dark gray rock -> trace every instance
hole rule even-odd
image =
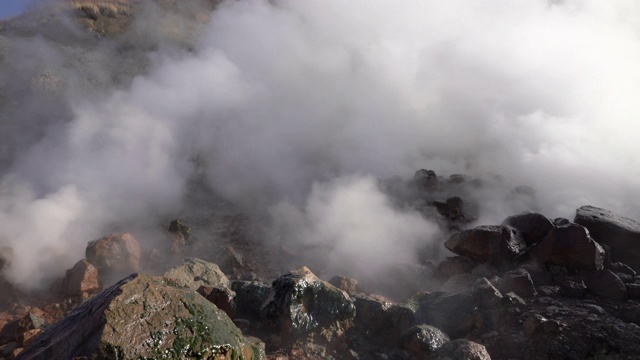
[[[640,269],[640,223],[636,221],[622,216],[608,210],[592,206],[581,206],[576,213],[575,222],[586,227],[589,231],[592,238],[599,243],[606,245],[610,248],[611,258],[614,262],[620,261],[631,266],[636,270]]]
[[[452,338],[456,338],[463,337],[474,328],[474,321],[478,313],[479,303],[474,296],[462,293],[452,293],[436,292],[424,295],[413,301],[417,301],[416,322],[431,325],[440,329],[446,333]]]
[[[235,311],[236,317],[245,318],[254,321],[260,320],[260,309],[262,305],[267,299],[271,291],[271,286],[257,281],[246,281],[236,280],[231,283],[231,289],[236,293],[236,313]]]
[[[531,252],[532,257],[540,263],[575,269],[598,270],[603,268],[604,251],[601,246],[591,238],[587,229],[582,226],[575,224],[570,224],[565,226],[553,228],[545,237]]]
[[[625,284],[622,281],[616,274],[609,270],[604,269],[604,270],[595,271],[588,274],[585,278],[585,283],[589,291],[595,295],[608,299],[619,300],[626,300],[628,296]]]
[[[296,336],[303,335],[316,329],[328,327],[338,322],[353,318],[357,312],[353,301],[347,293],[318,278],[307,267],[301,267],[282,276],[274,281],[269,296],[261,308],[261,317],[277,327],[283,336]]]
[[[440,360],[491,360],[491,358],[485,347],[478,343],[464,339],[456,339],[458,340],[453,340],[446,343],[435,352],[429,359]]]
[[[484,262],[488,261],[497,265],[504,265],[517,257],[526,248],[526,244],[521,234],[514,228],[507,226],[480,226],[469,230],[465,230],[457,233],[452,236],[445,242],[444,246],[451,251],[459,255],[468,257],[475,260]]]
[[[400,348],[406,350],[417,357],[427,357],[433,352],[450,340],[448,336],[439,329],[429,325],[422,324],[411,327],[403,332],[400,339]]]
[[[505,273],[502,278],[500,282],[500,290],[503,292],[513,292],[521,297],[525,298],[529,298],[537,296],[537,293],[534,284],[530,275],[526,270],[522,269],[517,269]]]
[[[541,241],[554,226],[553,222],[545,216],[534,212],[526,212],[521,214],[508,217],[503,221],[502,225],[508,225],[518,230],[522,235],[528,247]]]

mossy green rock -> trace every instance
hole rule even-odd
[[[241,359],[265,359],[264,343],[246,339],[225,313],[193,290],[168,284],[164,278],[133,274],[87,302],[50,328],[20,354],[19,359],[70,359],[83,356],[93,359]]]

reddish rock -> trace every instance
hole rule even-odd
[[[529,298],[537,296],[537,293],[533,282],[530,275],[526,270],[522,269],[518,269],[505,273],[500,283],[500,290],[503,292],[513,292],[519,296],[525,298]]]
[[[34,329],[28,330],[22,333],[18,338],[18,344],[23,348],[29,345],[35,338],[35,337],[43,332],[43,330],[39,328]]]
[[[10,342],[14,342],[18,343],[21,335],[27,331],[35,329],[39,329],[45,325],[45,321],[40,310],[36,309],[27,314],[6,324],[0,333],[0,344],[5,344]]]
[[[202,286],[196,290],[197,292],[214,304],[221,310],[222,310],[232,319],[234,318],[236,305],[235,302],[235,292],[227,287],[217,286]]]
[[[496,263],[503,263],[512,259],[519,255],[521,251],[525,249],[526,244],[521,234],[514,228],[507,226],[480,226],[473,229],[462,231],[452,236],[445,242],[444,246],[451,251],[459,255],[465,256],[480,261],[487,261],[491,260]]]
[[[604,269],[592,272],[586,276],[585,281],[588,290],[595,295],[608,299],[619,300],[626,300],[628,296],[626,286],[616,274],[609,270]]]
[[[507,225],[519,230],[528,246],[532,245],[541,241],[554,226],[552,221],[545,216],[534,212],[526,212],[521,214],[508,217],[503,221],[502,225]]]
[[[98,269],[86,260],[83,259],[74,265],[74,267],[66,271],[62,284],[62,289],[65,294],[70,296],[79,295],[83,293],[88,293],[99,289]]]
[[[121,274],[127,274],[139,271],[140,267],[140,246],[137,240],[129,232],[117,235],[111,235],[91,242],[87,245],[85,258],[100,270],[107,270],[117,272]]]
[[[531,252],[532,257],[540,263],[575,269],[598,270],[603,268],[604,252],[601,246],[591,238],[587,229],[582,226],[575,224],[570,224],[566,226],[553,228],[545,237]]]
[[[348,294],[353,295],[357,293],[357,289],[358,281],[354,279],[342,276],[335,276],[329,280],[329,283],[334,286],[341,290],[346,291]]]

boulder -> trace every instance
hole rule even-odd
[[[142,359],[153,358],[174,359],[199,358],[250,359],[265,359],[264,344],[247,340],[224,312],[195,292],[187,288],[170,285],[164,278],[133,274],[84,303],[48,329],[23,350],[19,358],[24,360],[37,359],[69,359],[78,358],[119,359]]]
[[[422,324],[411,327],[403,332],[400,339],[400,348],[406,350],[416,357],[421,358],[428,358],[429,355],[450,340],[448,336],[439,329],[429,325]]]
[[[454,256],[452,257],[448,257],[437,265],[436,272],[437,276],[444,280],[450,278],[451,276],[468,273],[474,268],[474,261],[468,258],[461,256]]]
[[[129,232],[117,235],[112,235],[96,240],[89,242],[85,254],[85,258],[99,270],[101,286],[105,285],[122,277],[140,270],[140,246],[137,240]]]
[[[440,287],[439,291],[450,292],[459,292],[464,290],[471,286],[477,278],[477,277],[471,274],[459,274],[451,277],[444,283]]]
[[[617,300],[626,300],[628,296],[626,286],[616,274],[609,270],[603,269],[605,270],[600,270],[589,273],[585,278],[585,283],[588,290],[595,295],[608,299]]]
[[[183,254],[186,247],[192,245],[193,239],[191,232],[191,228],[184,223],[181,219],[176,219],[171,222],[168,229],[168,238],[171,252],[174,256],[181,257]]]
[[[493,309],[500,307],[502,303],[503,296],[501,292],[490,282],[486,278],[482,278],[477,280],[473,288],[472,293],[482,308]]]
[[[62,290],[65,295],[71,296],[80,295],[84,293],[88,293],[99,289],[98,269],[86,260],[82,259],[70,269],[66,271],[62,284]]]
[[[531,298],[537,296],[537,293],[534,284],[530,275],[526,270],[522,269],[519,269],[507,272],[503,276],[500,282],[500,290],[503,292],[514,292],[519,296],[525,298]]]
[[[216,264],[205,261],[195,258],[184,259],[181,263],[164,273],[162,276],[174,285],[186,287],[192,290],[196,290],[202,286],[223,287],[230,287],[230,281]]]
[[[459,255],[468,257],[472,259],[484,262],[489,261],[497,265],[505,264],[514,259],[526,248],[526,244],[522,236],[519,231],[509,226],[498,226],[488,225],[486,226],[480,226],[469,230],[465,230],[457,233],[452,236],[445,242],[444,246],[451,251]]]
[[[502,225],[510,226],[518,230],[522,235],[528,247],[541,241],[554,226],[553,222],[545,216],[538,213],[532,212],[529,211],[521,214],[508,217],[503,221]]]
[[[640,222],[621,216],[608,210],[592,206],[582,206],[576,211],[575,223],[579,224],[587,228],[592,238],[596,241],[601,244],[607,245],[610,249],[612,261],[616,262],[620,261],[629,265],[635,269],[640,271]]]
[[[454,221],[459,220],[465,221],[467,219],[464,212],[464,204],[463,200],[459,197],[448,198],[445,202],[434,201],[433,204],[436,208],[439,214],[446,218],[446,219]]]
[[[274,281],[269,296],[261,308],[261,317],[278,328],[283,336],[288,335],[296,336],[305,334],[316,329],[328,327],[344,320],[352,319],[355,315],[355,306],[353,301],[347,293],[326,282],[319,279],[306,267],[301,267],[282,276]]]
[[[567,297],[580,299],[584,298],[587,292],[587,287],[583,281],[564,280],[564,281],[559,282],[560,288],[560,294]]]
[[[435,352],[429,359],[440,360],[491,360],[491,357],[484,346],[475,342],[464,339],[456,339],[458,340],[453,340],[446,343]]]
[[[421,170],[416,171],[413,178],[414,182],[419,190],[431,192],[438,189],[438,179],[436,173],[432,170],[419,169]]]
[[[231,283],[231,289],[236,293],[236,317],[245,318],[249,320],[257,321],[260,320],[260,309],[262,305],[267,299],[271,291],[271,287],[269,285],[256,281],[246,281],[236,280]]]
[[[356,311],[356,315],[354,321],[354,330],[372,340],[372,342],[381,345],[392,346],[396,344],[402,333],[414,323],[415,313],[410,307],[402,304],[397,304],[379,295],[358,294],[354,296]]]
[[[537,261],[544,264],[552,265],[574,269],[598,270],[603,268],[604,252],[601,246],[590,237],[587,229],[581,225],[573,224],[559,227],[554,227],[536,247],[531,252],[532,257]]]
[[[440,329],[452,338],[456,338],[463,337],[473,329],[479,305],[478,301],[471,295],[462,293],[452,293],[435,292],[433,293],[424,295],[417,299],[416,322],[434,326]]]

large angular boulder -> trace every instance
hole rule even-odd
[[[133,235],[126,233],[116,235],[111,235],[89,242],[85,252],[85,258],[99,270],[101,286],[107,285],[112,282],[130,274],[140,271],[140,258],[141,254],[140,245]]]
[[[432,170],[421,169],[416,171],[413,179],[415,184],[419,190],[426,191],[430,191],[428,192],[434,191],[438,189],[439,182],[436,173]]]
[[[45,331],[20,354],[19,359],[71,359],[75,358],[120,359],[183,359],[188,358],[233,359],[265,359],[264,344],[247,340],[224,312],[195,292],[186,288],[170,285],[164,278],[133,274],[107,289],[82,305]]]
[[[390,346],[396,344],[403,332],[414,324],[415,318],[415,311],[408,306],[401,304],[397,304],[379,295],[359,294],[354,296],[356,309],[356,313],[353,330],[361,334],[365,335],[367,339],[380,345]]]
[[[196,290],[202,286],[211,286],[230,287],[230,281],[222,271],[216,264],[195,258],[184,259],[181,263],[164,273],[163,277],[170,281],[172,284],[186,287],[192,290]]]
[[[514,215],[507,218],[503,221],[502,225],[508,225],[518,230],[522,235],[527,245],[530,246],[541,241],[554,226],[553,222],[548,218],[541,214],[529,211],[518,215]]]
[[[580,225],[572,223],[564,226],[554,227],[536,247],[531,252],[532,257],[540,263],[575,269],[598,270],[603,268],[604,256],[604,249],[590,237],[587,229]]]
[[[576,211],[575,223],[579,224],[587,228],[592,238],[598,243],[609,247],[612,261],[620,261],[629,265],[640,271],[640,222],[619,215],[608,210],[592,206],[582,206]]]
[[[99,289],[99,280],[97,268],[83,258],[70,269],[66,271],[62,284],[62,290],[65,295],[73,296],[91,292]]]
[[[301,267],[282,276],[274,281],[269,296],[261,308],[261,317],[279,328],[282,335],[302,335],[319,328],[324,328],[345,320],[352,319],[356,314],[354,302],[347,293],[326,282],[319,279],[306,267]]]
[[[235,301],[236,299],[236,317],[244,318],[249,320],[256,321],[260,320],[260,309],[269,296],[271,289],[269,285],[256,281],[248,281],[236,280],[231,283],[231,288],[236,294]]]
[[[500,290],[504,293],[513,292],[519,296],[525,298],[530,298],[538,295],[531,277],[529,273],[524,269],[517,269],[505,273],[500,282]]]
[[[503,226],[485,225],[456,233],[445,242],[444,246],[454,253],[484,262],[489,261],[496,264],[503,264],[517,257],[526,248],[526,244],[521,234],[515,229],[509,226]]]

